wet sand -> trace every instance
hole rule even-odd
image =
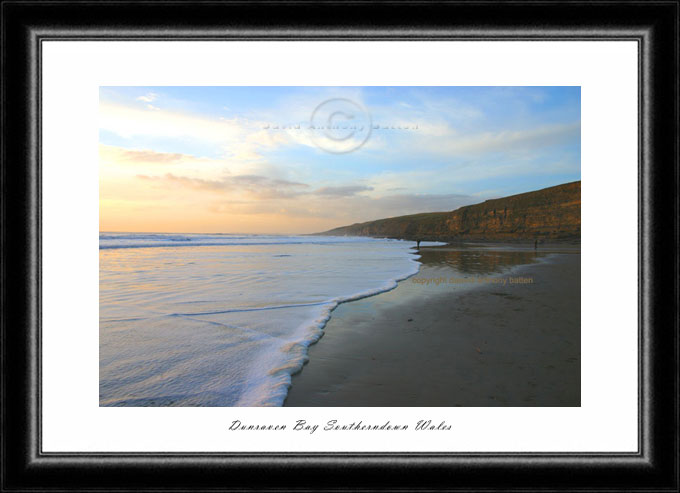
[[[532,246],[502,245],[462,245],[441,247],[421,248],[421,268],[418,274],[402,282],[392,291],[368,298],[340,305],[333,313],[325,329],[325,336],[309,350],[310,362],[296,375],[284,406],[320,406],[580,406],[580,250],[578,246],[542,246],[535,252]]]

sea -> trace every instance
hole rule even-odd
[[[301,370],[308,358],[308,347],[319,340],[332,311],[338,304],[374,295],[395,288],[398,282],[416,274],[420,267],[414,241],[360,237],[196,234],[99,233],[100,269],[99,292],[100,406],[282,406],[291,383],[291,376]],[[422,246],[438,244],[423,241]]]

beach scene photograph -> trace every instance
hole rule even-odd
[[[474,87],[452,86],[323,86],[100,86],[99,96],[99,407],[577,407],[581,405],[581,91],[579,86]]]

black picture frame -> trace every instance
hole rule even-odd
[[[2,1],[2,491],[94,490],[324,489],[381,490],[537,490],[678,491],[678,98],[679,1],[531,1],[421,2],[188,2],[179,0],[151,2],[107,1]],[[252,453],[242,454],[160,453],[44,453],[40,450],[41,258],[41,43],[45,40],[125,40],[349,40],[636,40],[639,44],[639,335],[639,450],[635,453],[479,453],[475,454],[419,453]]]

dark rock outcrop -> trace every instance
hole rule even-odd
[[[410,239],[455,241],[456,240],[495,240],[580,239],[581,182],[577,181],[544,189],[497,199],[488,200],[482,203],[463,207],[451,212],[424,213],[377,220],[333,229],[320,234],[327,235],[368,236]]]

